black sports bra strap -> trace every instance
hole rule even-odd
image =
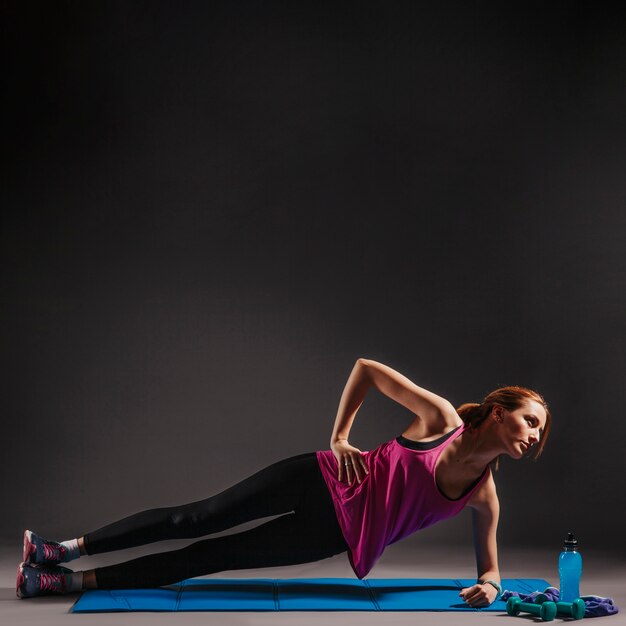
[[[432,441],[422,442],[409,439],[402,436],[397,437],[396,440],[401,446],[411,449],[418,450],[427,450],[435,448],[443,443],[462,427],[462,425]]]

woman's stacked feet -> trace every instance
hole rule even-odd
[[[80,551],[77,540],[70,540],[62,543],[46,540],[30,530],[25,530],[23,541],[23,561],[18,567],[16,583],[16,595],[21,598],[69,593],[82,590],[83,572],[75,572],[57,564],[72,560],[80,556]]]
[[[64,594],[71,591],[71,576],[74,572],[67,568],[59,566],[33,565],[22,563],[18,566],[16,584],[16,593],[19,598],[26,598],[45,595],[53,595]]]
[[[59,543],[51,541],[45,540],[32,531],[26,530],[24,534],[23,562],[27,564],[50,565],[55,565],[66,560],[66,549]]]

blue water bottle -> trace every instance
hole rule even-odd
[[[560,602],[571,602],[580,597],[579,588],[580,580],[582,572],[582,558],[578,550],[578,543],[573,534],[568,532],[568,536],[563,545],[563,550],[560,554],[559,558],[560,598]]]

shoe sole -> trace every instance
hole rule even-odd
[[[31,558],[31,556],[36,550],[34,544],[32,544],[32,531],[25,530],[24,534],[23,551],[23,563],[28,565],[34,563]]]
[[[17,597],[21,599],[25,597],[21,590],[21,585],[24,583],[25,579],[23,574],[23,570],[25,563],[20,563],[17,570],[16,585],[16,593]]]

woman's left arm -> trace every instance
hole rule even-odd
[[[463,589],[460,595],[471,606],[475,607],[488,606],[498,597],[498,590],[496,586],[500,586],[501,582],[498,564],[496,535],[499,516],[499,503],[493,478],[491,474],[483,485],[474,495],[468,504],[472,510],[473,531],[477,570],[477,583],[471,587]]]

